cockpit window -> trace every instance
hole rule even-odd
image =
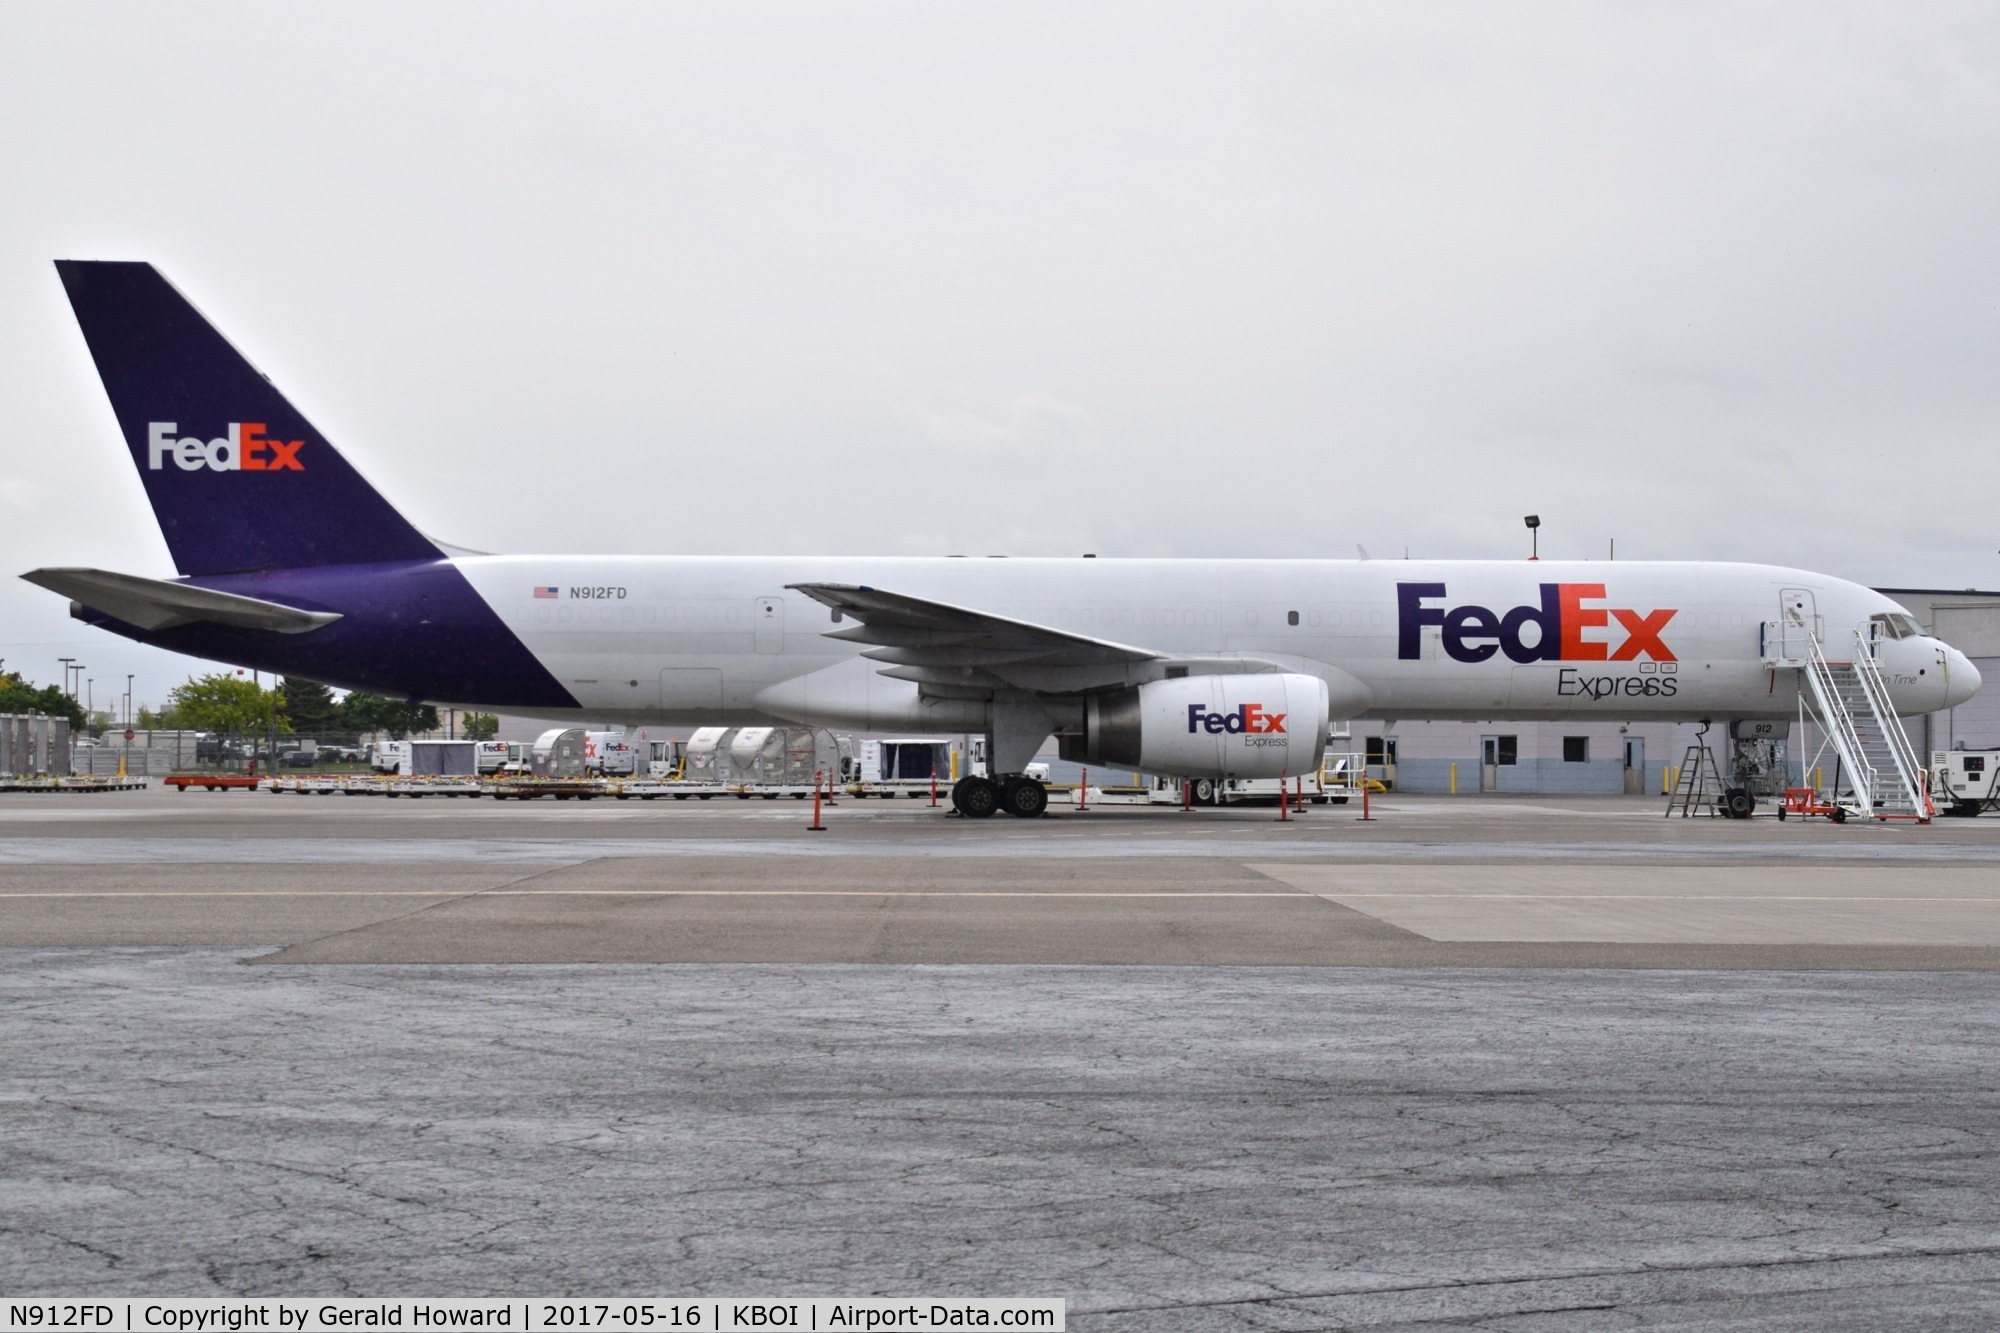
[[[1878,637],[1897,639],[1921,636],[1924,632],[1920,624],[1911,616],[1905,613],[1876,613],[1869,618],[1877,627]]]

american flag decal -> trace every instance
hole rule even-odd
[[[558,586],[534,586],[532,596],[536,599],[556,599],[558,595]]]

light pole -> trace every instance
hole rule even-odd
[[[63,691],[66,696],[70,693],[70,664],[77,660],[72,657],[63,657],[58,660],[63,664],[64,672],[64,678]]]
[[[125,725],[128,730],[132,727],[133,717],[132,694],[134,674],[128,674],[127,681],[127,689],[125,693]]]

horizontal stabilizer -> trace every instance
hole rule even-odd
[[[293,635],[308,632],[343,618],[338,613],[308,611],[260,599],[174,582],[87,568],[45,568],[22,575],[25,580],[68,597],[88,607],[143,629],[156,630],[194,622],[207,622]]]

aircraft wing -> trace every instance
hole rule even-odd
[[[813,583],[787,586],[860,623],[853,627],[830,631],[825,637],[870,645],[861,656],[885,664],[880,675],[917,682],[927,693],[982,695],[998,686],[1045,694],[1074,694],[1130,685],[1175,674],[1208,673],[1230,674],[1286,670],[1283,665],[1247,655],[1189,658],[864,585]]]
[[[43,568],[20,577],[141,629],[156,630],[193,622],[207,622],[293,634],[304,633],[341,619],[340,613],[308,611],[265,600],[174,582],[87,568]]]
[[[860,585],[816,583],[787,586],[861,623],[852,629],[831,631],[826,637],[875,645],[862,655],[875,660],[909,666],[984,666],[1033,662],[1067,665],[1130,663],[1161,660],[1161,653],[958,606]]]

